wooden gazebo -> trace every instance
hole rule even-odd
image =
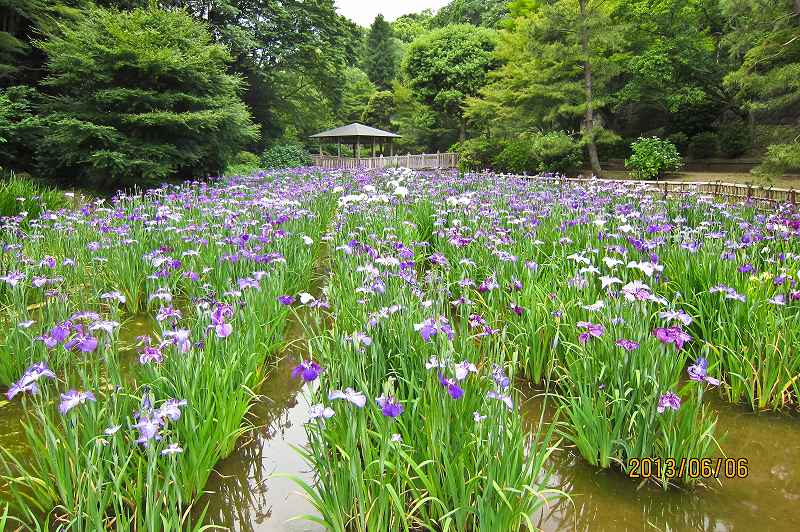
[[[381,153],[385,153],[385,147],[388,143],[389,149],[389,155],[393,155],[393,150],[392,139],[402,137],[397,134],[357,123],[348,125],[321,132],[310,136],[309,138],[315,138],[320,140],[319,154],[323,156],[322,147],[323,141],[337,142],[337,156],[341,158],[341,144],[352,145],[356,160],[360,157],[360,148],[363,146],[372,146],[372,156],[376,156],[376,147],[381,146]]]

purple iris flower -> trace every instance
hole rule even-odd
[[[165,332],[164,335],[166,338],[170,338],[171,342],[183,353],[187,353],[191,347],[190,334],[192,333],[186,329],[177,329],[179,330]]]
[[[751,273],[755,271],[755,269],[753,265],[749,263],[745,263],[738,268],[738,272],[746,274],[747,273]]]
[[[509,410],[513,410],[513,402],[512,398],[508,395],[504,394],[494,391],[487,392],[487,397],[490,398],[495,399],[502,402],[506,405]]]
[[[343,399],[350,402],[359,408],[363,408],[366,403],[366,397],[362,392],[357,392],[351,388],[347,388],[343,391],[339,390],[333,390],[329,392],[328,399],[330,400]]]
[[[68,411],[88,401],[96,401],[95,395],[91,392],[85,392],[74,390],[70,390],[61,394],[61,401],[59,406],[59,410],[62,415],[66,415]]]
[[[635,350],[639,348],[640,344],[634,341],[626,339],[620,339],[615,342],[617,346],[621,347],[627,351],[631,351]]]
[[[404,412],[404,408],[395,397],[387,396],[382,396],[376,399],[376,402],[381,409],[383,415],[386,417],[396,418]]]
[[[471,362],[465,360],[455,366],[455,376],[456,380],[460,381],[465,379],[470,373],[478,373],[477,367]]]
[[[712,386],[716,386],[720,384],[719,380],[707,375],[708,362],[706,358],[700,356],[693,365],[689,366],[688,370],[689,378],[692,380],[700,382],[706,382]]]
[[[38,392],[37,381],[41,378],[55,379],[56,375],[50,370],[44,362],[31,365],[25,372],[17,382],[13,383],[7,392],[6,396],[9,401],[13,399],[18,393],[28,392],[34,395]]]
[[[78,333],[71,339],[64,344],[65,349],[70,350],[76,347],[83,353],[90,353],[96,350],[98,343],[97,338],[83,333],[82,327],[77,326]]]
[[[494,363],[492,373],[492,378],[496,385],[502,388],[507,388],[510,384],[510,379],[506,375],[502,367]]]
[[[657,413],[663,413],[667,409],[671,409],[676,411],[680,408],[681,400],[679,396],[670,391],[668,391],[660,397],[659,402],[657,408]]]
[[[56,343],[60,343],[65,341],[69,337],[71,330],[72,325],[70,321],[66,321],[53,327],[50,332],[49,335]]]
[[[151,440],[160,440],[159,430],[161,429],[162,422],[160,418],[149,415],[141,415],[137,423],[131,426],[139,432],[139,437],[136,442],[147,446]]]
[[[520,316],[524,313],[524,308],[514,303],[511,303],[510,306],[511,310],[517,315]]]
[[[160,454],[165,456],[170,455],[178,454],[183,452],[183,450],[177,443],[173,443],[168,446],[162,450]]]
[[[233,310],[228,304],[219,303],[211,315],[211,327],[213,327],[218,337],[224,338],[228,336],[232,333],[232,325],[226,322],[226,320],[231,318],[233,314]]]
[[[438,373],[439,382],[442,386],[446,388],[447,392],[451,397],[453,399],[460,399],[464,394],[464,390],[458,385],[454,379],[445,379],[441,373]]]
[[[689,342],[693,339],[689,334],[682,330],[680,326],[672,326],[674,327],[662,328],[658,328],[653,331],[654,336],[660,341],[665,344],[674,344],[678,350],[682,349],[685,343]]]
[[[438,318],[430,318],[419,324],[414,325],[415,330],[419,332],[424,341],[427,342],[438,333],[444,333],[451,341],[454,336],[454,332],[448,321],[443,315]]]
[[[170,306],[165,307],[161,307],[156,315],[156,319],[159,323],[168,320],[172,320],[176,321],[180,320],[181,316],[181,312],[178,310]]]
[[[294,296],[288,295],[282,295],[277,297],[277,301],[281,304],[287,306],[292,304],[295,300]]]
[[[164,417],[174,421],[180,420],[181,412],[180,408],[187,405],[187,400],[169,399],[162,404],[156,414],[163,422]]]
[[[305,382],[311,382],[317,379],[322,372],[322,369],[316,362],[310,361],[303,361],[292,370],[291,376],[294,380],[300,375]]]
[[[144,346],[139,358],[140,364],[146,364],[152,362],[159,364],[163,361],[163,354],[159,346]]]
[[[576,324],[577,328],[585,329],[585,332],[579,334],[578,340],[584,345],[591,337],[600,337],[604,334],[605,330],[604,326],[600,324],[593,324],[595,323],[581,321]]]

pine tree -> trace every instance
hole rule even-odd
[[[397,63],[396,48],[393,41],[392,30],[388,22],[379,13],[370,28],[367,39],[367,46],[365,62],[365,69],[371,81],[381,90],[389,90],[392,82],[396,77],[397,71]]]

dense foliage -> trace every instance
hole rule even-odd
[[[764,159],[757,172],[765,176],[800,170],[800,70],[800,1],[789,0],[454,0],[439,10],[410,13],[390,22],[379,16],[365,29],[337,14],[333,0],[224,0],[212,3],[189,0],[0,0],[0,92],[5,108],[0,115],[0,166],[31,172],[86,176],[109,184],[143,176],[205,174],[220,166],[220,155],[204,154],[202,164],[153,165],[87,158],[85,147],[57,137],[45,118],[54,111],[83,123],[89,108],[65,109],[63,88],[44,81],[66,74],[79,77],[86,71],[50,72],[49,44],[74,33],[98,13],[92,6],[128,11],[135,9],[181,11],[207,28],[213,42],[227,47],[229,57],[216,68],[241,79],[237,93],[261,134],[254,138],[246,122],[240,122],[247,150],[257,153],[274,144],[308,144],[308,136],[323,129],[359,121],[401,133],[397,148],[404,152],[430,152],[481,146],[467,167],[480,160],[487,168],[506,149],[505,160],[537,132],[562,131],[578,141],[583,152],[581,166],[601,174],[606,161],[620,161],[631,155],[630,146],[638,137],[669,139],[686,157]],[[100,178],[99,173],[115,172],[119,167],[141,166],[137,172]],[[144,79],[138,89],[158,92],[164,87]],[[117,109],[131,115],[142,112],[119,99]],[[113,75],[101,61],[93,75]],[[53,156],[53,151],[66,146],[76,148]],[[81,66],[61,61],[62,70]],[[184,154],[176,142],[169,148]],[[240,150],[234,146],[225,157]]]
[[[682,160],[675,145],[668,140],[653,138],[640,138],[631,145],[632,155],[625,162],[626,167],[630,169],[637,178],[646,180],[661,178],[666,170],[676,171],[682,166]]]
[[[447,26],[433,31],[415,40],[408,49],[403,68],[410,87],[418,98],[433,109],[456,120],[459,130],[459,140],[464,140],[466,127],[463,117],[463,106],[467,97],[476,95],[485,82],[487,72],[495,66],[495,60],[492,53],[495,45],[495,34],[490,30],[465,24]]]
[[[49,76],[44,83],[53,96],[45,106],[44,129],[38,154],[42,173],[110,186],[155,182],[174,176],[186,178],[220,173],[228,162],[246,143],[257,139],[257,132],[243,103],[238,98],[240,80],[224,71],[229,56],[223,47],[213,43],[205,27],[182,12],[142,9],[121,13],[112,10],[98,9],[76,26],[65,28],[62,34],[41,45],[48,55]]]
[[[262,154],[260,162],[263,168],[272,168],[276,169],[298,167],[307,165],[311,163],[311,159],[304,147],[294,144],[278,144],[269,148]]]

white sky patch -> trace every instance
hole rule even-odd
[[[376,15],[382,14],[387,20],[391,21],[402,15],[419,12],[427,8],[437,10],[447,4],[451,0],[334,0],[338,12],[362,26],[367,27],[372,23]]]

